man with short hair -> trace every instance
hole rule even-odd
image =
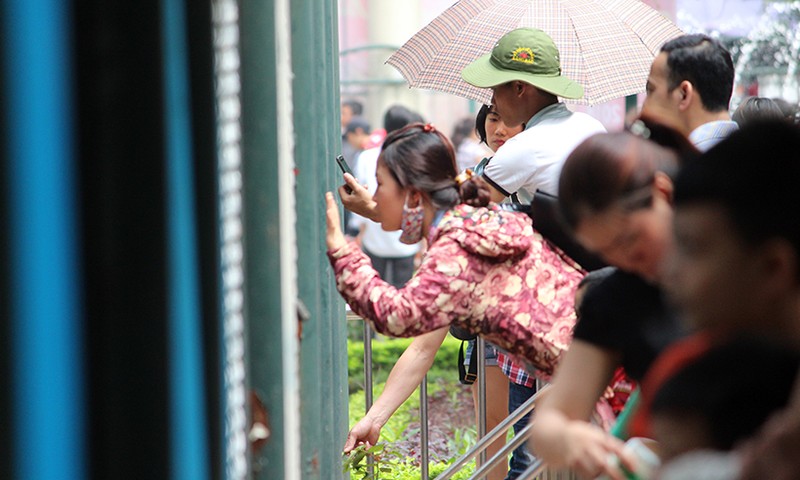
[[[352,168],[357,156],[363,149],[360,144],[364,142],[363,138],[356,143],[351,142],[351,138],[348,138],[348,133],[355,131],[356,127],[361,127],[366,133],[366,138],[368,138],[370,129],[368,123],[362,118],[363,106],[358,100],[344,100],[341,104],[341,136],[342,148],[341,152],[345,159]],[[358,121],[350,127],[350,125],[354,120]]]
[[[646,84],[647,95],[642,106],[641,115],[676,129],[688,138],[701,151],[707,150],[738,128],[737,124],[731,120],[728,109],[733,88],[734,66],[730,54],[719,41],[703,34],[691,34],[678,37],[664,44],[653,62]]]
[[[520,28],[504,34],[491,52],[477,59],[462,70],[462,78],[473,86],[493,89],[492,102],[500,116],[507,125],[525,123],[525,130],[505,143],[485,167],[483,177],[492,188],[492,200],[498,202],[518,191],[524,200],[530,201],[537,189],[556,195],[558,180],[564,160],[579,143],[591,135],[606,131],[601,122],[586,114],[571,112],[557,97],[575,99],[583,97],[583,87],[561,74],[559,51],[551,37],[541,30],[530,28]]]
[[[351,99],[341,101],[340,119],[342,132],[344,134],[345,129],[353,117],[359,117],[363,115],[363,104],[357,100]]]
[[[343,155],[352,168],[354,168],[359,154],[363,151],[366,144],[368,142],[371,130],[368,122],[361,117],[356,116],[352,118],[346,127],[343,138],[348,148],[343,147]]]

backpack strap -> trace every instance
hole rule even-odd
[[[460,384],[470,385],[474,383],[477,378],[477,348],[473,347],[470,353],[469,364],[468,366],[464,366],[465,352],[464,352],[466,341],[462,341],[459,351],[458,360],[459,378]]]

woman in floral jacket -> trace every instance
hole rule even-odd
[[[573,306],[574,292],[585,272],[561,251],[547,243],[533,228],[528,215],[509,211],[489,202],[489,192],[482,180],[467,173],[457,177],[454,152],[447,138],[430,125],[412,124],[386,137],[377,168],[378,188],[373,198],[377,219],[385,230],[402,230],[401,241],[415,243],[426,235],[428,250],[416,274],[406,285],[398,289],[381,280],[365,255],[354,242],[347,243],[341,231],[338,207],[331,193],[326,194],[328,230],[326,240],[339,291],[355,313],[370,321],[376,331],[390,336],[413,337],[454,323],[479,334],[547,375],[551,374],[570,341],[576,318]]]

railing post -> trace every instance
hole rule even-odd
[[[476,353],[479,359],[477,368],[478,394],[478,439],[483,438],[486,434],[486,367],[485,354],[486,348],[484,339],[479,336],[476,340],[475,348],[477,349]],[[486,462],[486,451],[484,449],[480,451],[478,463],[482,465]]]
[[[429,476],[428,427],[428,409],[427,374],[423,378],[420,387],[420,437],[421,445],[420,449],[421,459],[421,479],[428,480]]]
[[[365,396],[365,415],[373,405],[373,377],[372,373],[373,369],[372,354],[372,341],[373,331],[368,321],[363,321],[364,327],[364,354],[365,384],[364,388]],[[374,456],[370,454],[367,458],[367,465],[368,475],[374,475]]]

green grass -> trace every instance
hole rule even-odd
[[[373,380],[374,385],[385,382],[392,367],[411,342],[412,338],[401,338],[395,339],[384,337],[379,337],[372,342]],[[461,341],[448,335],[437,353],[431,369],[428,374],[429,380],[441,378],[452,379],[457,383],[458,379],[457,361]],[[364,346],[362,340],[348,340],[348,374],[350,394],[364,389]]]
[[[343,468],[350,473],[352,479],[365,480],[393,479],[408,480],[421,478],[420,467],[413,458],[406,458],[394,445],[407,441],[414,433],[407,426],[418,419],[419,403],[418,389],[398,410],[382,429],[379,443],[370,449],[376,454],[376,465],[373,476],[368,476],[366,469],[365,448],[356,449],[349,457],[343,457]],[[430,397],[444,390],[452,401],[456,402],[458,389],[464,388],[458,381],[457,358],[461,341],[448,336],[440,349],[428,374],[428,393]],[[348,340],[348,367],[350,383],[349,422],[350,427],[363,417],[365,411],[363,342],[359,340]],[[412,340],[380,337],[372,342],[373,362],[374,399],[381,394],[391,368]],[[431,460],[429,467],[430,478],[434,478],[448,468],[451,463],[475,443],[477,434],[474,428],[457,429],[449,440],[449,449],[454,452],[451,459],[444,461]],[[474,470],[474,461],[451,478],[466,480]]]

